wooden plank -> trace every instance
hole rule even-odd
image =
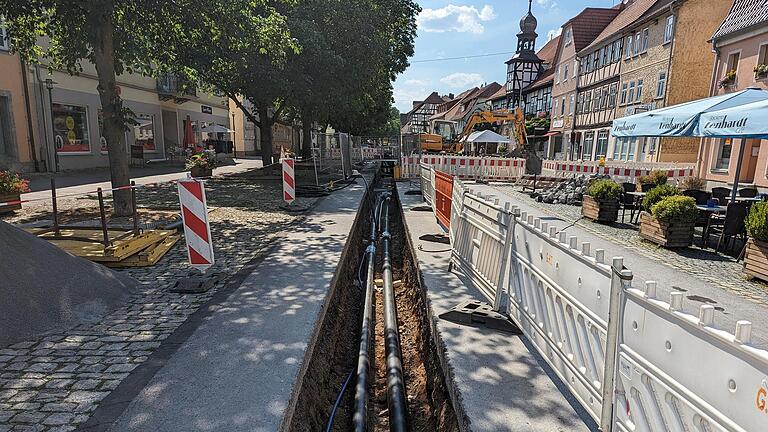
[[[169,235],[159,242],[151,245],[139,253],[117,262],[106,262],[105,265],[112,268],[118,268],[141,267],[151,266],[155,264],[177,243],[181,236],[177,234],[173,235]]]

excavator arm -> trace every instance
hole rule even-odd
[[[482,111],[473,114],[469,118],[465,127],[454,139],[455,145],[458,151],[463,145],[461,142],[467,138],[473,131],[476,125],[482,123],[493,123],[503,121],[515,121],[515,114],[507,111],[498,111],[494,112],[488,111]]]

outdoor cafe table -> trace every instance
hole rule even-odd
[[[723,206],[719,206],[697,205],[698,209],[707,213],[707,221],[702,234],[702,248],[706,248],[710,232],[710,228],[713,214],[726,213],[727,207]]]

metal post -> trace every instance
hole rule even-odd
[[[135,181],[131,181],[131,192],[132,208],[133,212],[132,216],[133,222],[133,228],[134,236],[139,236],[139,224],[136,193],[135,185]]]
[[[385,200],[384,217],[384,232],[382,236],[384,253],[383,268],[383,280],[385,339],[385,345],[387,376],[388,390],[387,388],[390,428],[390,432],[404,432],[408,430],[406,420],[407,415],[405,389],[402,367],[401,355],[396,310],[396,302],[392,278],[392,272],[390,258],[391,235],[389,229],[389,207],[391,198],[387,196]]]
[[[602,386],[602,409],[600,419],[600,431],[605,432],[612,431],[613,411],[613,403],[615,376],[617,365],[618,341],[622,319],[621,312],[621,305],[624,295],[625,284],[630,284],[633,277],[632,272],[623,268],[623,258],[615,257],[612,263],[612,273],[607,330],[605,363]]]
[[[731,193],[731,202],[736,202],[736,197],[737,199],[741,171],[744,154],[745,149],[746,145],[746,138],[740,138],[740,146],[733,185]]]
[[[53,221],[54,235],[59,236],[60,234],[58,217],[57,200],[57,196],[55,178],[52,177],[50,180],[51,186],[52,201]]]
[[[107,226],[105,209],[104,204],[103,193],[101,188],[98,188],[97,191],[99,204],[101,224],[103,235],[103,241],[105,248],[110,246],[109,236]]]

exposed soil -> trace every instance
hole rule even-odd
[[[343,384],[356,367],[364,290],[356,286],[357,273],[365,246],[363,240],[370,228],[369,221],[370,201],[365,200],[359,213],[328,298],[326,308],[318,325],[316,340],[307,352],[306,370],[293,398],[295,409],[284,429],[292,431],[316,431],[325,430],[331,409]],[[395,287],[400,338],[408,407],[408,425],[410,431],[458,431],[458,425],[439,359],[437,344],[433,341],[425,293],[421,287],[410,244],[406,236],[396,191],[393,191],[393,201],[390,210],[390,231],[392,235],[392,263],[394,280],[403,281]],[[373,338],[371,364],[369,403],[369,431],[389,431],[387,403],[386,372],[383,331],[383,294],[380,287],[375,294],[374,314],[376,321]],[[356,376],[352,375],[337,413],[332,431],[348,431],[353,429],[354,389]],[[382,244],[377,246],[377,278],[381,278]]]

